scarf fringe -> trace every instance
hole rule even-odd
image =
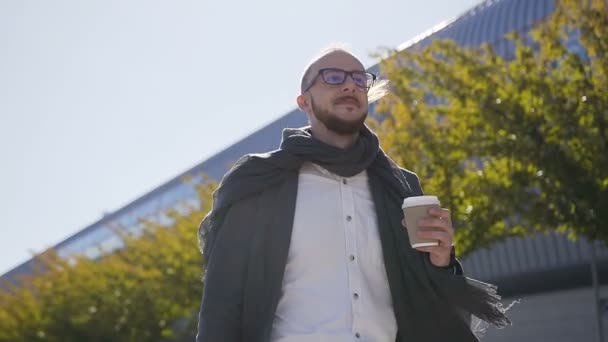
[[[511,321],[506,314],[514,305],[520,303],[519,299],[513,301],[505,307],[501,301],[502,297],[498,293],[498,286],[463,276],[459,276],[446,273],[444,270],[438,270],[431,266],[430,276],[434,287],[440,296],[447,300],[463,320],[469,327],[472,333],[479,339],[483,337],[488,327],[492,326],[498,329],[502,329],[512,325]]]
[[[465,293],[460,296],[453,297],[456,305],[473,316],[471,322],[471,328],[474,334],[479,337],[483,336],[487,328],[491,325],[496,328],[501,329],[512,325],[511,320],[506,316],[506,312],[521,300],[515,300],[505,307],[501,301],[502,297],[498,293],[498,288],[496,285],[465,277],[464,289]],[[459,302],[458,298],[466,299]]]

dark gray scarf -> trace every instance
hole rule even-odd
[[[199,230],[199,237],[205,260],[211,256],[214,241],[228,208],[237,201],[256,194],[285,182],[298,180],[292,176],[307,161],[315,163],[340,176],[350,177],[366,169],[375,205],[382,248],[398,329],[398,340],[410,342],[476,341],[479,328],[491,324],[500,328],[510,324],[499,301],[495,286],[470,279],[434,266],[430,262],[428,255],[411,248],[408,236],[401,223],[402,217],[401,204],[404,198],[422,194],[414,193],[402,171],[380,148],[377,136],[366,127],[361,131],[361,135],[355,145],[345,150],[328,145],[312,137],[310,127],[298,129],[285,129],[280,149],[266,154],[244,156],[227,174],[214,194],[212,210],[203,221]],[[293,212],[276,208],[293,208],[294,197],[287,199],[278,197],[266,207],[275,209],[266,215],[282,214],[294,216]],[[256,226],[255,218],[243,218],[243,224]]]

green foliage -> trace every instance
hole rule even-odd
[[[204,213],[210,209],[211,194],[215,184],[207,183],[198,187],[201,208],[192,207],[182,212],[171,210],[166,213],[172,223],[165,226],[150,221],[144,223],[145,229],[142,235],[136,237],[123,235],[124,248],[105,255],[100,260],[91,260],[83,257],[77,258],[75,263],[61,258],[52,251],[37,256],[37,269],[33,274],[23,277],[19,286],[9,286],[9,291],[0,291],[0,341],[12,342],[23,341],[91,342],[180,341],[185,337],[194,335],[202,288],[202,258],[199,250],[196,232]]]
[[[608,12],[604,0],[583,1],[565,0],[556,2],[557,8],[553,15],[535,28],[529,38],[511,34],[510,39],[517,48],[513,57],[503,59],[488,45],[473,49],[460,47],[452,41],[436,41],[420,51],[394,51],[381,65],[393,86],[393,94],[377,107],[384,120],[372,124],[382,137],[383,147],[400,163],[418,173],[427,193],[439,195],[443,205],[450,209],[457,228],[456,240],[459,256],[506,237],[552,230],[567,231],[574,237],[580,235],[608,241],[608,159],[608,133],[606,126],[608,119]]]

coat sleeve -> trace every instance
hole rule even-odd
[[[229,342],[242,340],[242,310],[244,286],[246,278],[249,252],[249,245],[251,229],[247,224],[248,220],[256,212],[252,200],[241,200],[231,206],[225,216],[218,231],[211,254],[206,262],[202,301],[199,313],[197,342],[205,342],[224,341]]]

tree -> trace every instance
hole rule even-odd
[[[464,48],[451,41],[436,40],[425,48],[406,51],[393,51],[381,66],[393,86],[393,94],[377,106],[381,120],[372,124],[382,137],[383,147],[399,162],[417,172],[422,178],[426,193],[439,195],[443,205],[450,209],[457,228],[456,241],[460,256],[506,237],[554,230],[570,233],[571,237],[581,236],[608,241],[608,158],[608,11],[603,0],[576,1],[572,0],[557,0],[555,12],[528,35],[510,34],[509,38],[515,47],[514,56],[500,57],[489,45],[473,48]]]
[[[59,257],[51,250],[37,257],[37,271],[23,278],[19,286],[6,285],[10,289],[0,293],[0,341],[56,341],[67,342],[74,341],[107,342],[134,341],[177,341],[194,335],[202,289],[202,259],[198,246],[196,230],[204,214],[210,209],[211,194],[216,184],[209,182],[198,187],[201,206],[186,207],[184,211],[170,210],[166,213],[171,223],[165,226],[151,221],[144,222],[145,229],[142,235],[137,237],[124,235],[125,247],[105,255],[100,260],[91,260],[80,256],[75,263]]]

